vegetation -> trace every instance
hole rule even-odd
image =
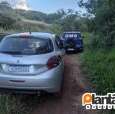
[[[29,114],[37,104],[41,102],[39,98],[38,100],[38,96],[30,95],[31,96],[25,95],[1,95],[0,98],[0,114]]]
[[[115,17],[114,12],[115,14],[115,7],[114,3],[115,1],[113,0],[88,0],[86,4],[84,1],[85,0],[81,0],[80,4],[81,6],[85,6],[89,12],[91,15],[92,13],[92,17],[90,16],[91,19],[89,19],[89,23],[91,28],[90,30],[92,31],[89,31],[94,33],[92,34],[96,37],[93,37],[95,43],[96,43],[97,47],[98,48],[102,47],[103,48],[110,48],[114,46],[115,44]],[[97,41],[97,44],[96,42]]]
[[[43,17],[43,15],[45,15],[40,12],[37,13],[33,11],[23,11],[11,9],[13,8],[6,2],[1,2],[0,5],[0,32],[12,32],[10,33],[14,32],[18,32],[31,31],[40,31],[45,30],[43,31],[48,31],[48,30],[50,26],[50,24],[47,24],[45,21],[44,23],[42,19],[42,22],[38,17],[38,20],[36,19],[39,14],[39,17]],[[22,12],[24,13],[21,13]]]
[[[62,33],[65,31],[75,31],[88,32],[88,24],[87,26],[88,21],[87,17],[83,17],[77,12],[71,9],[66,10],[68,11],[60,10],[61,11],[57,12],[57,15],[60,15],[60,18],[59,18],[53,22],[51,27],[50,30],[51,31],[55,33],[60,35]]]
[[[82,55],[83,64],[84,68],[87,68],[84,70],[88,71],[88,77],[89,79],[92,83],[93,87],[93,91],[100,95],[101,94],[107,94],[109,92],[114,92],[115,90],[115,76],[114,78],[115,72],[114,73],[115,69],[115,48],[110,49],[112,50],[106,49],[101,49],[103,48],[98,49],[93,47],[93,48],[91,47],[90,40],[88,39],[84,39],[86,40],[85,47],[86,47],[85,51]]]
[[[85,7],[89,13],[90,14],[90,18],[88,18],[89,29],[88,27],[88,29],[90,33],[88,37],[85,39],[87,43],[86,46],[86,50],[82,57],[83,57],[83,63],[84,65],[87,69],[89,73],[89,78],[91,81],[94,87],[94,90],[99,94],[106,94],[111,92],[115,92],[115,76],[114,78],[115,72],[115,46],[115,14],[114,16],[115,9],[115,5],[114,0],[89,0],[86,2],[83,0],[81,0],[80,5],[81,7]]]
[[[73,30],[78,30],[87,31],[87,27],[86,22],[87,18],[84,18],[80,17],[79,13],[72,10],[73,9],[67,9],[69,10],[65,11],[62,9],[59,10],[55,13],[49,14],[41,13],[43,12],[31,11],[18,10],[12,9],[12,7],[6,2],[1,2],[0,5],[0,31],[12,31],[18,32],[27,31],[52,31],[58,33],[58,34],[64,31]]]

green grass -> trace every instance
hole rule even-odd
[[[30,114],[35,107],[40,103],[40,100],[38,96],[30,95],[14,95],[16,96],[12,95],[0,95],[0,114]]]
[[[25,111],[24,106],[23,108],[23,104],[21,104],[20,105],[19,100],[16,99],[16,97],[8,95],[1,95],[0,98],[0,114],[24,114],[21,112],[24,112],[26,114]]]
[[[97,93],[102,94],[106,94],[108,92],[115,92],[115,49],[113,49],[109,51],[101,50],[93,50],[95,51],[87,50],[83,55],[83,63],[87,69],[89,74],[89,78],[91,81]]]
[[[90,41],[91,41],[91,35],[87,33],[85,33],[84,43],[85,47],[85,50],[83,54],[81,54],[81,58],[84,71],[85,71],[86,74],[87,72],[87,77],[92,84],[93,93],[94,92],[96,92],[96,94],[101,95],[103,94],[104,95],[108,93],[114,93],[115,91],[115,49],[114,47],[110,49],[108,48],[104,49],[100,48],[95,48],[92,46],[90,45],[92,45]],[[109,110],[107,111],[102,111],[102,114],[115,114],[115,111],[113,110],[109,111]]]
[[[105,94],[109,92],[115,92],[115,48],[109,49],[103,49],[97,48],[99,49],[88,48],[90,47],[89,38],[90,40],[90,35],[89,35],[85,33],[86,35],[84,36],[86,36],[84,40],[85,47],[85,51],[82,55],[82,59],[83,65],[86,70],[88,74],[88,78],[91,82],[93,86],[94,91],[99,94]]]

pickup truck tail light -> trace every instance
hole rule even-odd
[[[55,56],[51,57],[48,61],[47,64],[48,69],[52,69],[56,67],[60,64],[61,60],[61,57],[59,56]]]

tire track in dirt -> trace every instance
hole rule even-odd
[[[66,55],[64,61],[65,59],[65,65],[64,80],[63,91],[63,95],[61,99],[57,99],[54,97],[47,95],[43,97],[40,98],[41,102],[36,105],[32,113],[33,114],[97,114],[97,112],[91,111],[86,111],[81,105],[81,97],[83,93],[87,91],[88,85],[88,83],[86,79],[84,74],[82,73],[81,68],[80,62],[79,59],[79,55]]]

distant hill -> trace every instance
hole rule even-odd
[[[25,10],[13,9],[7,2],[3,2],[1,3],[0,4],[0,31],[3,30],[12,30],[10,29],[17,31],[30,31],[28,30],[35,31],[48,31],[50,26],[55,23],[60,22],[61,22],[61,18],[62,20],[63,18],[65,14],[66,13],[62,10],[58,11],[55,13],[50,14],[46,14],[42,12],[36,11],[29,11],[31,10],[27,11]]]
[[[17,14],[18,14],[23,18],[29,19],[30,20],[43,21],[45,22],[47,19],[47,14],[40,12],[36,11],[32,11],[20,10],[16,10]]]
[[[0,6],[0,25],[2,26],[3,24],[3,27],[6,23],[8,25],[12,24],[17,20],[18,20],[19,17],[20,16],[15,13],[15,10],[14,10],[10,7],[7,5],[1,3]]]
[[[3,28],[6,30],[8,29],[12,29],[22,31],[30,31],[28,30],[34,31],[47,30],[49,27],[51,25],[45,22],[46,19],[45,19],[47,16],[48,15],[40,12],[32,11],[16,10],[11,8],[10,5],[6,4],[8,3],[3,4],[5,3],[0,3],[0,29]]]
[[[18,14],[23,18],[29,19],[30,20],[43,21],[47,23],[50,23],[51,24],[57,21],[58,20],[59,20],[63,17],[63,13],[62,12],[58,12],[50,14],[42,13],[44,12],[34,11],[30,11],[20,10],[16,10],[17,14]]]

